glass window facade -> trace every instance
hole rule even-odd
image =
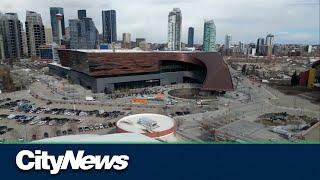
[[[138,88],[150,87],[155,86],[159,86],[160,84],[160,80],[158,79],[155,79],[151,80],[147,80],[137,81],[127,82],[115,83],[114,85],[114,89],[117,90],[122,90]]]

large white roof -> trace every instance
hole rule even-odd
[[[141,133],[147,133],[146,130],[147,128],[140,123],[139,124],[139,120],[143,120],[152,121],[156,122],[156,127],[155,125],[153,129],[152,127],[152,132],[158,132],[170,129],[170,128],[174,127],[174,120],[171,118],[170,117],[158,114],[151,114],[145,113],[143,114],[137,114],[128,116],[121,119],[117,122],[117,127],[128,132]]]

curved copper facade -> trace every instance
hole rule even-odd
[[[218,91],[228,91],[233,90],[233,85],[231,76],[228,67],[223,60],[222,56],[218,53],[212,52],[108,52],[72,50],[59,50],[59,55],[61,64],[76,71],[82,72],[94,77],[107,76],[116,76],[145,73],[159,72],[161,67],[161,61],[179,61],[194,64],[203,67],[207,73],[203,85],[203,90]]]

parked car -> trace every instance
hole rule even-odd
[[[36,119],[32,120],[29,124],[29,125],[33,125],[38,123],[40,120],[39,119]]]
[[[57,121],[56,120],[52,120],[50,121],[49,122],[49,126],[52,126],[57,124]]]
[[[56,131],[56,136],[61,136],[61,131],[59,130]]]
[[[104,128],[108,128],[109,127],[107,123],[104,123],[102,124]]]
[[[84,129],[83,127],[79,127],[78,130],[79,133],[81,133],[85,130]]]
[[[95,124],[94,127],[95,131],[96,130],[100,129],[99,125],[97,124]]]
[[[47,122],[48,121],[40,121],[36,124],[39,126],[45,125]]]
[[[67,132],[68,135],[74,134],[73,133],[72,129],[68,129]]]

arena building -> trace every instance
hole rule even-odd
[[[53,64],[49,64],[49,69],[50,73],[66,78],[89,89],[97,93],[109,92],[116,90],[136,88],[183,83],[197,83],[202,84],[202,91],[214,91],[223,92],[233,90],[233,85],[231,76],[228,67],[223,60],[222,56],[218,53],[212,52],[181,52],[149,51],[119,50],[114,51],[110,50],[59,50],[59,54],[61,65]]]

